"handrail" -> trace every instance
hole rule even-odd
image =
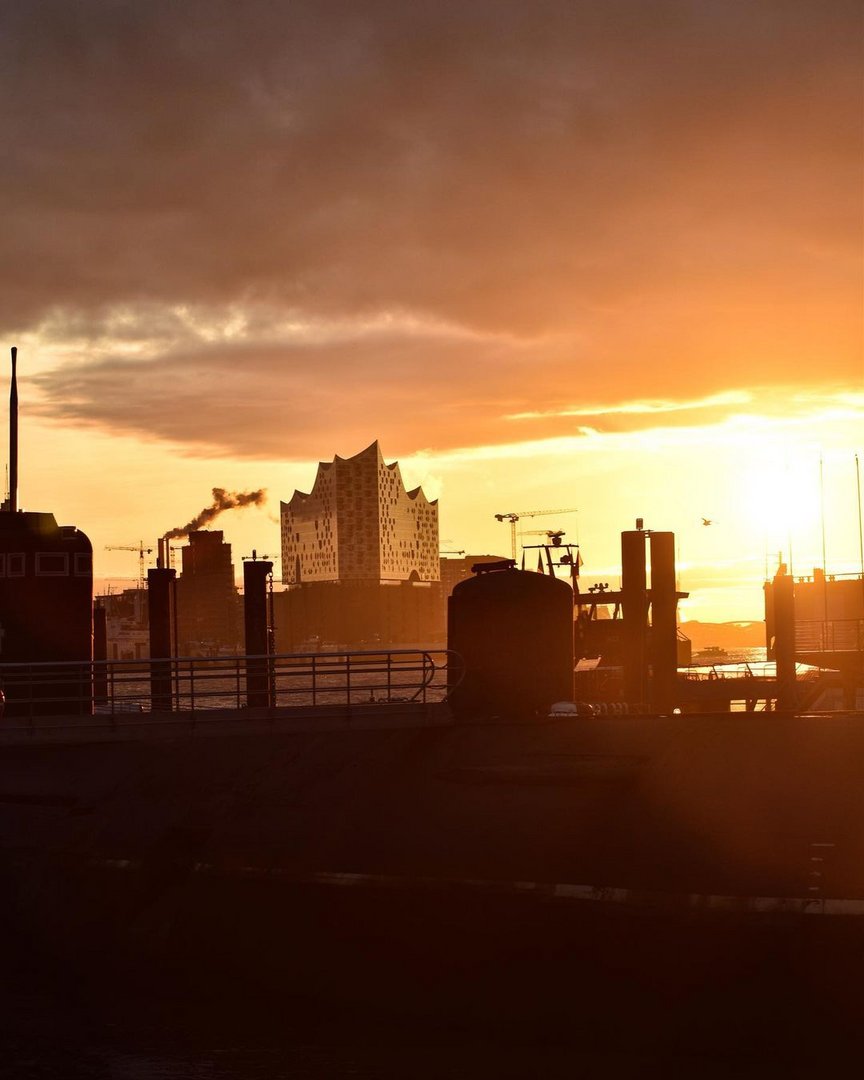
[[[195,714],[217,709],[284,708],[329,705],[351,706],[443,701],[458,681],[456,655],[445,649],[404,648],[218,657],[184,657],[56,663],[0,664],[0,684],[6,693],[8,715],[25,716],[149,713],[160,715],[173,712]]]
[[[846,619],[810,620],[800,620],[795,623],[795,645],[798,652],[864,652],[864,618],[847,618]]]

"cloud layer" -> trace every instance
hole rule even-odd
[[[0,111],[8,155],[1,178],[4,248],[0,325],[63,361],[40,377],[44,413],[62,419],[256,455],[326,455],[380,435],[389,449],[513,440],[513,413],[541,414],[517,422],[524,437],[577,429],[583,418],[562,415],[587,400],[604,407],[635,400],[688,401],[756,386],[853,386],[861,382],[861,14],[857,3],[784,0],[676,2],[400,3],[152,3],[43,0],[5,10],[0,27]]]

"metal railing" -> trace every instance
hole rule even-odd
[[[400,649],[392,650],[298,653],[267,656],[191,657],[140,660],[0,665],[0,685],[5,693],[7,715],[21,717],[60,715],[124,715],[132,713],[185,714],[258,708],[388,705],[399,703],[429,703],[443,701],[459,677],[460,665],[448,650]]]
[[[796,621],[795,634],[795,644],[797,652],[864,652],[864,619],[848,619],[818,620]]]
[[[763,681],[776,679],[776,663],[772,661],[740,661],[742,662],[717,665],[701,665],[697,668],[679,669],[678,678],[689,683],[724,681],[759,680]],[[799,662],[796,666],[796,677],[798,681],[813,681],[821,676],[821,669]]]

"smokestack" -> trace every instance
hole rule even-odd
[[[18,458],[18,405],[17,382],[17,347],[11,347],[12,372],[10,394],[10,407],[9,430],[10,438],[9,461],[9,511],[13,513],[17,512]]]

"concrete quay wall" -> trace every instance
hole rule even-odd
[[[575,884],[663,893],[864,899],[864,792],[858,764],[864,757],[864,723],[859,715],[800,717],[767,716],[599,717],[514,725],[452,725],[443,714],[398,714],[382,708],[364,717],[318,717],[226,719],[192,729],[182,724],[127,732],[90,741],[27,741],[0,747],[0,852],[60,853],[71,859],[209,866],[451,879]]]
[[[236,997],[264,1010],[295,995],[463,1023],[527,1024],[578,1039],[614,1040],[622,1025],[644,1044],[716,1049],[781,1040],[791,1054],[821,1054],[859,1032],[864,1010],[854,986],[864,949],[864,795],[859,779],[864,739],[862,716],[588,717],[532,724],[464,725],[410,721],[377,726],[367,725],[295,730],[213,728],[136,738],[0,747],[0,898],[4,939],[87,993]]]

